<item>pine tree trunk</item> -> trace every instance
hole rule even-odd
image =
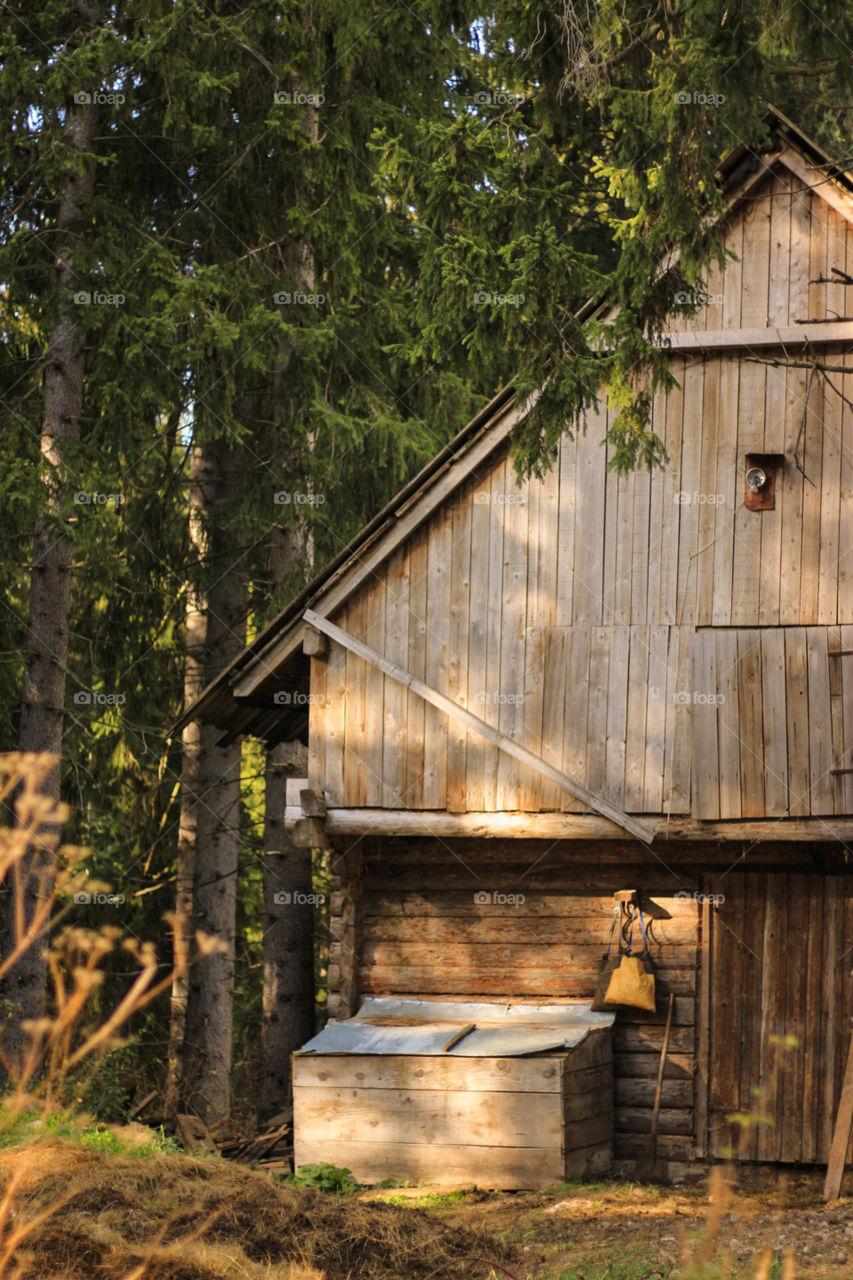
[[[73,315],[74,251],[80,244],[80,234],[67,230],[81,212],[81,203],[94,192],[95,167],[89,158],[61,193],[57,218],[58,242],[56,285],[60,316],[49,334],[44,375],[41,451],[45,473],[44,511],[35,524],[19,742],[21,751],[61,754],[71,600],[72,542],[62,534],[60,522],[71,484],[66,469],[67,447],[79,439],[84,387],[84,344]],[[44,1013],[46,966],[43,950],[38,944],[26,951],[4,981],[3,996],[15,1006],[15,1019],[4,1034],[4,1050],[16,1058],[26,1043],[19,1021],[39,1018]],[[46,853],[34,850],[16,869],[7,915],[7,938],[17,937],[15,897],[22,898],[24,923],[31,920],[39,904],[52,887],[54,868]],[[65,133],[78,153],[92,156],[98,121],[97,104],[69,108]],[[59,797],[60,771],[58,764],[47,781],[46,790],[54,799]]]
[[[315,1033],[315,991],[313,950],[313,906],[304,900],[312,894],[312,850],[296,847],[284,828],[285,789],[287,776],[304,777],[307,767],[307,749],[300,743],[283,743],[268,750],[265,777],[265,814],[263,880],[264,915],[263,920],[263,1019],[257,1102],[258,1120],[264,1122],[289,1109],[291,1098],[290,1055]]]
[[[184,687],[184,707],[189,706],[200,694],[204,685],[207,629],[207,601],[204,578],[209,572],[209,542],[207,529],[216,501],[215,473],[209,460],[200,447],[193,447],[190,457],[189,532],[192,560],[188,572],[189,578],[184,640],[185,660]],[[176,913],[187,953],[191,953],[193,928],[193,897],[198,831],[198,808],[206,789],[203,778],[202,727],[196,720],[186,726],[182,734],[181,793],[177,862]],[[173,1124],[176,1113],[184,1105],[182,1095],[182,1074],[189,976],[184,973],[173,982],[171,997],[169,1047],[164,1116]]]
[[[182,1091],[185,1105],[208,1123],[224,1118],[230,1110],[230,1084],[236,900],[239,838],[241,741],[219,746],[222,730],[203,724],[199,728],[194,814],[195,842],[192,928],[217,937],[223,945],[223,952],[206,956],[190,969],[187,991]],[[207,596],[204,685],[213,680],[244,647],[247,604],[247,575],[243,551],[232,529],[215,527],[223,512],[230,513],[237,503],[245,453],[241,447],[219,444],[215,449],[216,502],[209,563],[210,585]],[[183,862],[183,888],[186,893],[192,852],[188,843]]]

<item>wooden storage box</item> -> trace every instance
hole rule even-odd
[[[325,1162],[350,1169],[358,1181],[371,1184],[390,1177],[399,1182],[455,1184],[511,1189],[543,1188],[571,1177],[607,1171],[612,1165],[613,1092],[611,1030],[605,1028],[590,1030],[580,1044],[570,1050],[527,1057],[443,1057],[415,1055],[297,1053],[293,1056],[294,1166]]]

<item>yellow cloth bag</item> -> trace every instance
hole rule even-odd
[[[619,964],[611,976],[605,995],[605,1003],[630,1006],[651,1011],[655,1011],[655,984],[654,975],[646,971],[642,960],[639,956],[623,955]]]

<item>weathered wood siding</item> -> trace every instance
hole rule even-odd
[[[853,992],[850,957],[853,946],[853,875],[731,874],[716,880],[713,887],[726,897],[712,917],[712,983],[710,1033],[710,1150],[715,1156],[734,1148],[746,1160],[826,1163],[839,1100],[850,1031],[850,1011]],[[733,1113],[762,1113],[766,1120],[741,1130],[727,1122]]]
[[[357,935],[340,930],[330,967],[330,986],[335,983],[336,963],[350,951],[358,951],[358,994],[588,1000],[594,992],[598,962],[606,948],[613,916],[613,891],[634,885],[631,873],[614,867],[577,869],[578,851],[564,842],[532,855],[521,841],[493,847],[418,841],[386,843],[364,852],[360,919]],[[673,917],[653,927],[658,1009],[665,1009],[668,992],[675,993],[674,1022],[662,1101],[660,1150],[669,1160],[688,1160],[694,1155],[697,968],[701,908],[694,899],[676,899],[676,883],[692,895],[700,880],[659,870],[642,874],[643,888]],[[614,1034],[615,1156],[622,1160],[636,1158],[647,1146],[664,1017],[639,1011],[620,1011]],[[333,1006],[344,1017],[349,1010],[336,1000]]]
[[[521,1189],[548,1186],[569,1178],[605,1172],[612,1167],[612,1127],[613,1105],[612,1048],[609,1030],[593,1032],[572,1052],[527,1058],[489,1058],[294,1054],[294,1167],[327,1161],[350,1169],[358,1181],[372,1183],[387,1179]]]
[[[741,257],[710,274],[708,304],[683,326],[731,331],[733,346],[709,354],[673,353],[671,367],[679,386],[654,400],[653,425],[670,454],[665,469],[619,478],[607,470],[608,405],[605,398],[575,440],[565,436],[549,474],[518,483],[505,447],[489,457],[333,616],[335,622],[580,782],[631,813],[679,814],[703,817],[805,816],[853,812],[853,781],[832,780],[827,770],[852,763],[851,698],[841,698],[842,660],[825,663],[826,646],[849,643],[853,621],[853,376],[813,377],[806,368],[778,368],[735,344],[738,331],[848,314],[843,285],[816,280],[853,267],[848,223],[786,170],[756,188],[730,225],[729,244]],[[333,643],[328,663],[312,663],[310,783],[334,806],[463,811],[584,811],[583,804]],[[744,505],[744,456],[750,451],[782,453],[774,510],[754,512]],[[699,702],[714,680],[727,697],[715,715]],[[712,746],[691,765],[691,742]],[[843,348],[823,348],[830,362]]]
[[[853,811],[853,774],[841,775],[831,772],[838,762],[853,759],[853,664],[841,651],[853,649],[853,626],[704,631],[693,636],[692,712],[694,773],[693,813],[700,819],[844,814]]]
[[[708,273],[706,289],[708,300],[692,315],[673,321],[672,330],[712,331],[794,326],[808,319],[841,318],[848,314],[843,283],[831,274],[834,266],[844,271],[850,263],[850,230],[845,218],[787,168],[781,165],[749,192],[729,226],[725,246],[732,255],[721,270],[716,263]]]

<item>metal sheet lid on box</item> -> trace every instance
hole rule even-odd
[[[355,1017],[330,1024],[304,1045],[301,1053],[451,1056],[460,1057],[515,1057],[551,1051],[564,1051],[578,1047],[591,1031],[613,1026],[614,1014],[592,1012],[588,1004],[545,1004],[430,1000],[413,998],[366,997]],[[457,1032],[474,1023],[473,1029],[448,1050],[444,1048]]]

